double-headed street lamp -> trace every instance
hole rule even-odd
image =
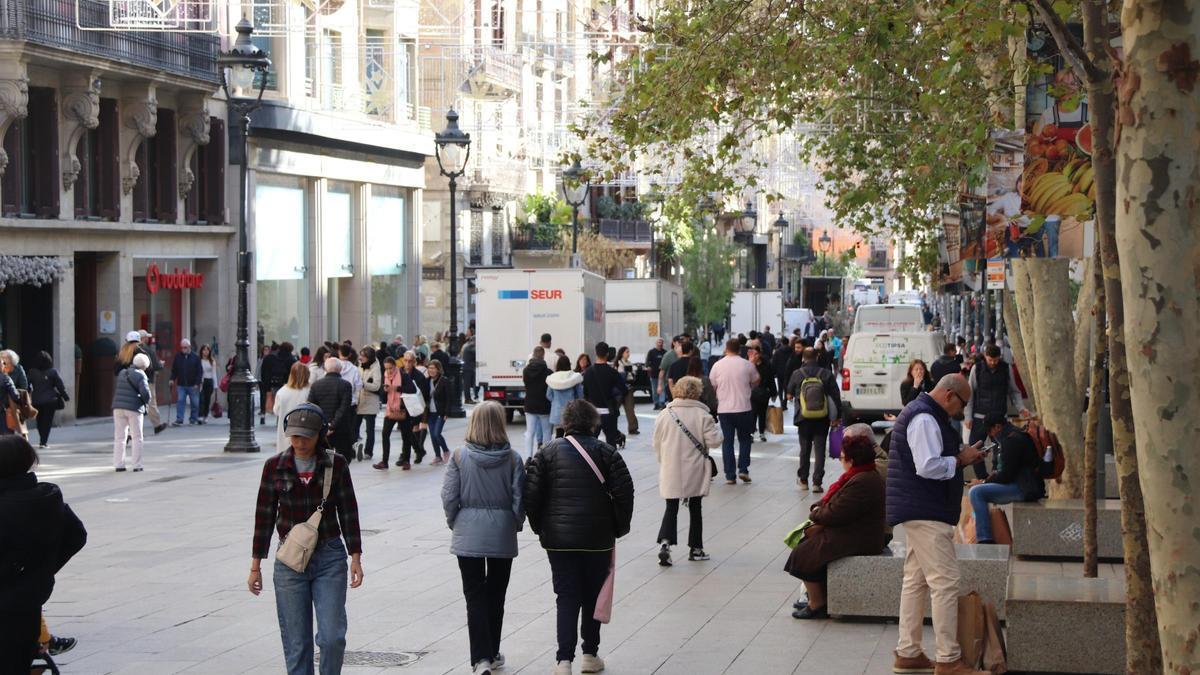
[[[778,286],[782,294],[784,289],[783,282],[784,241],[783,236],[789,225],[788,221],[784,217],[782,210],[774,223],[778,236],[778,249],[777,268]]]
[[[758,213],[755,209],[753,201],[748,201],[745,209],[736,220],[736,231],[746,243],[742,253],[747,259],[745,273],[746,286],[753,289],[756,285],[750,277],[750,256],[754,242],[754,234],[756,230]]]
[[[221,76],[221,83],[231,115],[238,121],[240,132],[236,138],[230,134],[230,154],[240,159],[240,197],[239,244],[237,265],[238,295],[237,335],[235,345],[235,357],[228,390],[230,433],[225,452],[258,452],[260,448],[255,438],[253,426],[252,392],[257,383],[250,369],[248,325],[248,291],[252,270],[252,254],[248,247],[247,227],[248,215],[248,137],[251,113],[260,107],[271,63],[266,54],[251,42],[253,25],[244,17],[235,27],[238,36],[229,51],[219,54],[217,61]]]
[[[571,267],[579,267],[577,251],[577,242],[579,226],[578,218],[579,210],[586,201],[589,188],[589,179],[582,167],[579,159],[575,159],[570,166],[562,171],[562,190],[566,201],[572,208],[572,246]]]
[[[452,418],[466,417],[462,403],[462,384],[461,380],[462,362],[459,354],[457,314],[457,218],[456,198],[457,180],[464,174],[470,151],[470,134],[461,130],[458,124],[459,114],[452,108],[446,113],[447,127],[435,136],[435,153],[441,175],[449,179],[450,233],[450,349],[451,356],[447,374],[450,381],[451,391],[450,409],[446,414]]]

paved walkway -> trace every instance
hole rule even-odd
[[[246,592],[254,502],[262,462],[273,445],[274,427],[258,427],[264,453],[253,457],[222,454],[227,427],[223,420],[209,426],[174,428],[147,441],[144,473],[111,472],[111,424],[86,424],[54,430],[38,476],[58,483],[89,529],[89,545],[64,569],[46,612],[54,632],[79,638],[79,646],[60,658],[65,673],[283,673],[269,571],[259,598]],[[705,533],[710,562],[690,563],[677,547],[675,567],[658,567],[654,540],[662,512],[651,440],[654,416],[649,406],[639,406],[643,434],[631,437],[624,453],[638,490],[632,532],[618,544],[617,598],[613,622],[602,630],[601,652],[612,674],[825,673],[890,673],[895,625],[791,619],[791,604],[801,593],[800,583],[782,571],[786,553],[781,537],[807,514],[810,496],[795,488],[796,444],[792,434],[754,445],[751,485],[726,486],[718,480],[705,504]],[[420,658],[404,667],[345,667],[345,673],[468,673],[468,644],[460,580],[440,505],[441,468],[420,464],[410,472],[372,470],[363,462],[352,467],[364,530],[365,585],[349,592],[349,659],[369,659],[373,653],[413,652]],[[503,647],[510,673],[549,673],[554,659],[554,599],[546,556],[529,530],[523,532],[509,590]],[[466,424],[455,420],[446,429],[452,447],[460,443]],[[509,428],[515,445],[522,446],[524,426],[519,421]]]

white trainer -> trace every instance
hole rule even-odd
[[[597,656],[587,654],[583,654],[581,660],[581,673],[599,673],[605,669],[605,662]]]
[[[484,659],[475,664],[472,671],[472,675],[492,675],[493,669],[493,665],[490,660]]]
[[[551,675],[572,675],[572,661],[558,661]]]

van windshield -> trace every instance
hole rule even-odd
[[[856,309],[853,332],[919,332],[924,331],[924,322],[921,308],[909,305],[866,305]]]

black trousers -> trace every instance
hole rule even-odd
[[[43,445],[47,444],[56,410],[48,404],[43,408],[39,409],[36,419],[36,425],[39,437],[39,444]]]
[[[472,666],[482,660],[490,660],[500,652],[505,599],[513,562],[511,558],[481,558],[457,556],[467,609],[470,647],[470,661]]]
[[[804,482],[808,481],[810,464],[815,458],[815,465],[812,472],[812,484],[822,486],[825,470],[826,448],[829,429],[829,421],[823,420],[802,420],[797,424],[800,449],[800,463],[797,474],[798,478]]]
[[[608,414],[601,415],[601,425],[605,438],[605,442],[615,447],[618,440],[622,437],[618,427],[618,421],[620,410],[620,406],[611,406]]]
[[[0,614],[0,673],[24,674],[30,672],[30,665],[38,649],[38,640],[40,633],[40,620],[41,612],[39,607],[27,608],[6,608]]]
[[[754,406],[753,409],[755,416],[757,428],[760,434],[765,434],[767,426],[767,413],[769,406],[769,402],[760,406]]]
[[[389,460],[390,454],[390,437],[394,428],[401,424],[401,421],[388,418],[385,415],[381,437],[382,449],[382,462],[386,465]]]
[[[420,435],[416,429],[419,419],[409,416],[399,422],[399,426],[402,439],[402,449],[399,461],[402,463],[410,463],[414,450],[418,459],[423,457],[425,453],[420,443]]]
[[[969,433],[968,445],[972,445],[986,438],[986,429],[983,418],[976,417],[972,421]],[[988,473],[986,460],[971,465],[976,478],[981,479],[985,479]]]
[[[264,416],[266,413],[267,396],[270,389],[268,385],[265,381],[259,381],[258,385],[260,394],[260,416]]]
[[[364,447],[364,454],[368,457],[372,457],[375,443],[375,433],[376,415],[357,415],[356,436],[360,430],[364,421],[366,422],[366,429]]]
[[[778,389],[780,393],[779,397],[782,409],[787,411],[787,397],[786,393],[787,387],[787,383],[784,377],[777,377]]]
[[[209,417],[214,389],[212,378],[203,379],[200,393],[199,414],[199,418],[206,419]]]
[[[666,507],[656,542],[660,543],[664,541],[671,545],[677,544],[678,515],[680,503],[680,499],[666,499]],[[688,497],[688,506],[690,522],[689,527],[688,546],[693,549],[703,549],[702,496]]]
[[[600,641],[600,623],[593,618],[598,595],[607,577],[612,555],[611,551],[551,551],[546,552],[552,569],[553,586],[556,595],[558,648],[555,661],[574,661],[577,638],[582,634],[582,650],[584,654],[597,655]]]

